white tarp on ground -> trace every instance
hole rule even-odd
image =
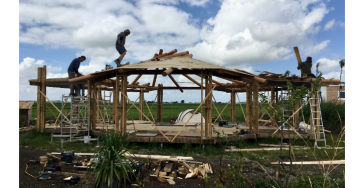
[[[176,121],[175,121],[176,123],[181,122],[187,122],[193,113],[194,113],[195,109],[188,109],[186,110],[185,110],[181,112],[180,113],[177,117]],[[200,126],[201,119],[201,115],[202,115],[198,110],[192,117],[189,122],[196,122],[200,123],[198,125]],[[204,123],[204,117],[202,117],[202,123]]]

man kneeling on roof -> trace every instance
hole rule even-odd
[[[131,30],[127,29],[125,31],[118,34],[117,36],[116,45],[116,49],[119,53],[120,54],[119,58],[114,61],[117,65],[117,67],[121,67],[122,65],[120,64],[122,60],[126,54],[127,50],[125,49],[125,45],[126,35],[127,37],[130,33],[130,31]]]
[[[298,62],[298,66],[297,69],[300,70],[301,68],[301,78],[304,74],[308,74],[306,75],[314,78],[316,78],[316,76],[315,75],[311,73],[312,63],[312,57],[308,56],[305,62],[299,63]]]

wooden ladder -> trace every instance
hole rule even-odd
[[[327,147],[326,142],[325,136],[323,123],[321,109],[320,104],[321,102],[319,92],[318,90],[317,93],[311,98],[309,98],[311,114],[311,123],[312,127],[315,138],[315,142],[316,146],[318,149],[325,148]],[[308,94],[309,94],[310,97],[310,91]]]

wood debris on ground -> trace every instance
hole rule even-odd
[[[207,177],[208,175],[213,173],[213,171],[210,164],[206,163],[199,162],[193,161],[167,161],[169,160],[163,161],[159,160],[155,165],[153,170],[148,177],[152,180],[163,182],[167,182],[171,185],[174,185],[176,183],[173,179],[185,179],[194,178],[203,179]]]
[[[27,126],[19,128],[19,130],[20,132],[25,131],[29,131],[33,129],[35,127],[31,125],[29,126]]]

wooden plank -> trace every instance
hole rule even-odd
[[[244,151],[276,151],[281,149],[279,148],[253,148],[249,149],[225,149],[225,152],[229,152]],[[301,147],[299,148],[295,148],[293,149],[300,150],[312,149],[314,148],[306,147]],[[324,148],[327,149],[346,149],[343,147],[336,147],[334,148]],[[289,148],[282,148],[282,150],[289,150]]]
[[[331,161],[306,161],[296,162],[292,162],[293,165],[321,165],[325,164],[326,165],[345,164],[345,160],[335,160]],[[290,162],[281,162],[281,164],[288,165],[290,165]],[[275,162],[271,162],[272,165],[276,165],[279,163]]]
[[[173,164],[174,166],[173,162],[169,162],[171,163],[167,163],[164,168],[164,172],[172,172]]]
[[[152,137],[159,135],[157,134],[147,134],[139,133],[134,136],[139,136]]]
[[[175,182],[171,179],[167,179],[167,182],[171,185],[175,185]]]

